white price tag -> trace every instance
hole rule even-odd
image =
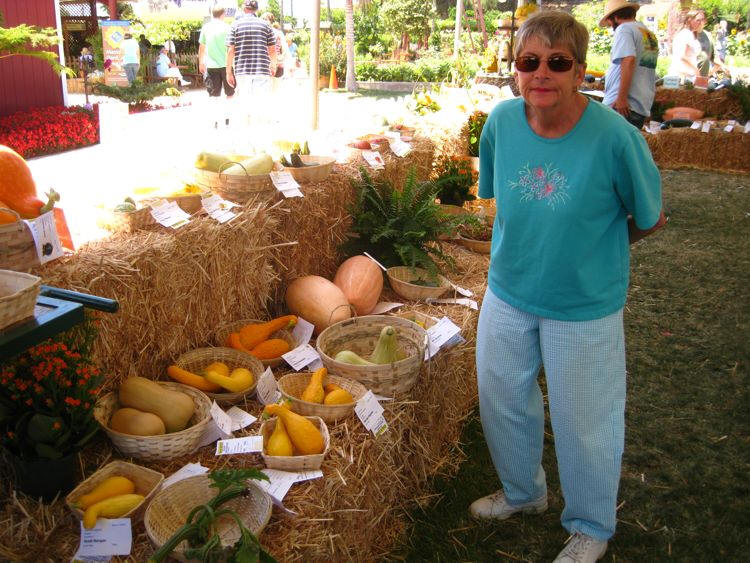
[[[661,125],[661,123],[656,121],[650,121],[649,124],[649,132],[653,134],[659,132]]]
[[[248,437],[235,438],[217,441],[215,455],[243,454],[246,453],[258,453],[262,451],[263,445],[263,436],[246,436]]]
[[[213,401],[210,409],[210,413],[212,418],[218,427],[224,434],[231,435],[232,432],[233,422],[230,416],[222,410],[217,403]]]
[[[363,150],[361,154],[370,167],[376,170],[385,168],[385,164],[379,152],[371,150]]]
[[[734,125],[730,124],[728,124],[722,129],[726,132],[732,132],[734,128]]]
[[[318,358],[309,364],[308,365],[308,369],[312,372],[316,371],[321,368],[325,366],[324,365],[321,358],[319,356]]]
[[[202,433],[197,446],[193,451],[195,451],[209,444],[216,442],[217,440],[226,438],[232,435],[224,432],[217,425],[213,418],[211,418],[206,425]]]
[[[297,347],[289,352],[282,355],[285,360],[295,371],[299,371],[312,362],[320,359],[318,352],[313,347],[306,343]]]
[[[447,317],[443,317],[434,325],[427,330],[428,340],[428,346],[425,352],[425,359],[431,358],[446,344],[453,338],[460,333],[460,328]]]
[[[680,76],[665,76],[663,79],[663,87],[665,88],[674,89],[679,88],[680,84]]]
[[[399,140],[401,139],[401,135],[400,131],[398,131],[388,130],[383,133],[383,136],[390,140],[389,141],[393,140]]]
[[[702,132],[707,133],[710,131],[711,126],[711,122],[710,121],[706,121],[704,122],[703,122],[701,130]]]
[[[293,339],[297,344],[308,343],[312,337],[314,332],[315,325],[298,316],[297,323],[292,332]]]
[[[696,130],[701,129],[702,125],[702,122],[700,121],[693,121],[693,122],[690,127],[690,129]]]
[[[83,528],[83,522],[80,523],[81,530],[80,543],[76,556],[85,557],[102,557],[120,555],[129,555],[132,547],[132,528],[130,518],[108,519],[99,518],[92,529]]]
[[[750,120],[747,120],[744,126],[744,133],[750,133]]]
[[[389,311],[403,306],[403,303],[389,302],[378,302],[375,307],[370,314],[375,315],[379,315]]]
[[[40,263],[44,264],[63,255],[62,247],[57,232],[53,211],[49,211],[36,218],[24,221],[29,228],[36,248],[38,258]]]
[[[309,470],[305,471],[298,472],[295,482],[301,482],[315,479],[324,477],[322,470]]]
[[[371,431],[376,437],[387,431],[388,426],[383,415],[384,411],[376,399],[372,391],[369,390],[355,405],[355,412],[367,430]]]
[[[272,171],[270,174],[271,179],[278,191],[280,191],[285,198],[294,197],[304,197],[304,194],[299,189],[300,186],[289,171]]]
[[[281,399],[281,394],[278,389],[277,382],[270,367],[268,367],[261,376],[258,381],[256,389],[256,395],[260,401],[265,405],[275,403]]]
[[[250,425],[257,421],[257,418],[236,406],[232,406],[226,413],[232,420],[232,431],[237,431]]]
[[[204,474],[208,471],[208,468],[203,466],[199,463],[188,463],[170,476],[165,479],[162,483],[162,490],[179,481],[192,476]]]
[[[412,150],[412,145],[403,141],[399,139],[390,141],[390,147],[393,153],[398,157],[403,157],[409,154]]]
[[[293,472],[288,472],[275,469],[266,469],[262,471],[268,476],[270,481],[257,481],[257,484],[276,500],[281,502],[291,487],[296,481],[297,473]]]
[[[182,210],[176,202],[161,201],[152,207],[150,212],[155,221],[156,221],[164,226],[176,229],[187,224],[190,216],[186,212]]]
[[[449,282],[455,291],[460,294],[466,297],[471,297],[474,295],[472,291],[461,287],[457,285],[452,282]]]
[[[236,217],[236,214],[230,210],[238,205],[234,203],[226,200],[217,195],[212,195],[208,197],[202,198],[202,206],[209,216],[221,223],[225,223]]]
[[[428,298],[424,300],[430,304],[457,304],[465,306],[470,308],[474,310],[478,310],[478,303],[474,300],[467,298],[450,298],[440,299]]]
[[[732,119],[728,120],[728,125],[732,125],[733,126],[737,125],[737,123],[735,119]]]

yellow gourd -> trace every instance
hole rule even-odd
[[[324,404],[329,405],[349,404],[354,402],[354,399],[350,392],[340,388],[332,391],[327,394],[326,395],[323,402]]]
[[[327,374],[327,369],[323,367],[312,373],[310,380],[306,388],[301,395],[301,400],[313,403],[323,403],[325,393],[322,382]]]
[[[221,388],[217,385],[210,382],[200,375],[191,372],[175,365],[170,365],[167,369],[167,373],[169,377],[180,383],[191,386],[203,391],[216,392]]]
[[[253,373],[244,368],[235,368],[229,376],[224,376],[214,371],[207,371],[205,376],[207,380],[220,386],[226,390],[234,393],[244,391],[250,388],[254,381]]]
[[[284,424],[282,419],[277,417],[274,430],[268,440],[266,447],[266,453],[271,456],[293,456],[293,445],[285,429]]]
[[[124,407],[115,411],[110,420],[109,426],[112,430],[126,434],[133,435],[144,436],[161,435],[166,433],[166,428],[162,419],[155,414],[128,407]]]
[[[138,506],[143,500],[145,496],[137,494],[124,494],[108,498],[96,503],[87,508],[83,517],[83,524],[86,529],[91,529],[95,526],[96,522],[99,517],[110,518],[120,518]]]
[[[342,389],[341,387],[336,384],[332,383],[328,383],[324,385],[324,390],[326,394],[338,389]]]
[[[272,404],[265,407],[265,412],[278,417],[284,421],[285,428],[294,447],[299,455],[313,455],[323,453],[325,445],[323,437],[319,429],[309,420],[289,410],[284,406],[276,404]]]
[[[203,372],[204,374],[209,371],[213,371],[221,375],[225,376],[229,376],[230,371],[228,366],[222,362],[213,362],[204,368]]]
[[[182,430],[187,426],[195,410],[195,405],[191,397],[185,393],[168,389],[151,380],[136,376],[128,378],[119,386],[119,401],[122,406],[128,407],[155,414],[164,422],[167,432],[174,432]]]
[[[133,493],[135,490],[135,484],[128,478],[116,475],[107,478],[100,483],[90,492],[80,497],[75,501],[74,506],[84,510],[98,502],[111,497],[120,495]]]

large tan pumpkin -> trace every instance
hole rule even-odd
[[[285,297],[286,303],[290,312],[299,316],[315,325],[315,332],[318,333],[333,324],[351,317],[350,304],[342,291],[330,281],[320,276],[304,276],[291,282],[287,289]]]
[[[359,316],[368,315],[374,308],[377,303],[383,288],[383,276],[380,267],[371,259],[363,255],[351,257],[343,262],[338,269],[334,278],[333,283],[340,288]]]

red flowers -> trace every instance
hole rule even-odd
[[[13,149],[25,158],[61,152],[94,144],[99,142],[98,112],[79,106],[51,106],[16,113],[0,118],[0,143]]]

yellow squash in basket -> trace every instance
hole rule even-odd
[[[96,522],[99,517],[110,518],[120,518],[138,506],[144,499],[144,495],[134,494],[124,494],[105,499],[92,505],[85,511],[83,519],[83,524],[86,529],[91,529],[95,526]]]
[[[282,418],[277,418],[274,430],[268,440],[266,447],[267,454],[271,456],[293,456],[293,446],[290,438],[286,431]]]
[[[311,376],[310,381],[306,388],[301,395],[301,400],[313,403],[323,403],[325,393],[322,382],[327,374],[327,369],[323,367],[315,371]]]
[[[253,373],[245,368],[235,368],[229,376],[224,376],[215,371],[205,371],[207,380],[220,386],[226,390],[235,393],[245,391],[251,387],[254,381]]]
[[[323,403],[326,405],[331,405],[350,404],[354,402],[354,398],[349,392],[341,388],[333,390],[326,394]]]
[[[318,428],[308,419],[289,410],[284,406],[277,404],[270,404],[265,407],[265,412],[271,415],[276,416],[283,421],[288,434],[293,445],[299,455],[313,455],[323,453],[325,446],[323,436]]]
[[[94,504],[110,497],[126,494],[132,494],[135,490],[135,484],[127,477],[115,475],[108,478],[100,483],[90,492],[80,497],[74,504],[78,508],[85,510]]]

